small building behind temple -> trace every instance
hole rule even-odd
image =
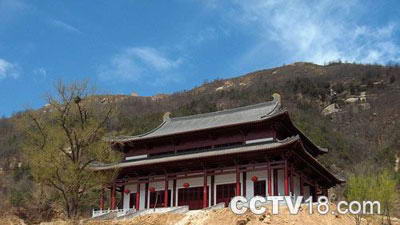
[[[268,102],[220,111],[189,116],[171,118],[169,113],[165,114],[163,122],[152,131],[136,136],[119,136],[108,140],[112,148],[124,154],[124,160],[115,164],[98,164],[91,168],[100,172],[106,170],[119,168],[118,177],[109,185],[110,201],[107,205],[111,210],[119,208],[125,210],[131,209],[136,210],[164,207],[187,206],[191,209],[200,209],[223,203],[226,207],[234,196],[243,196],[249,199],[254,196],[300,196],[316,198],[327,193],[328,189],[343,182],[317,161],[317,156],[328,153],[326,149],[317,146],[298,129],[293,124],[287,111],[282,108],[279,94],[274,94],[273,100]],[[102,196],[100,202],[100,209],[104,209],[106,205]],[[117,191],[121,196],[121,202],[116,201]]]

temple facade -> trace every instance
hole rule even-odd
[[[171,118],[169,113],[165,114],[162,123],[152,131],[138,136],[122,136],[109,139],[112,148],[124,154],[124,160],[115,164],[98,164],[92,168],[100,172],[106,170],[119,168],[118,176],[108,187],[110,194],[110,199],[107,205],[104,200],[104,192],[100,200],[100,209],[108,208],[113,209],[121,208],[138,210],[162,207],[187,206],[191,209],[199,209],[209,207],[221,203],[228,205],[233,196],[242,196],[249,198],[256,196],[312,196],[314,200],[321,195],[327,195],[327,190],[332,187],[343,182],[335,176],[315,159],[322,154],[326,154],[327,150],[317,146],[294,126],[287,111],[282,109],[279,95],[274,94],[274,99],[268,102],[226,110],[189,116]],[[117,193],[121,196],[117,202],[116,197]]]

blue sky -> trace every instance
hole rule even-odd
[[[169,0],[114,0],[79,1],[43,0],[0,0],[0,115],[8,116],[27,107],[39,107],[44,104],[43,95],[51,91],[52,83],[58,80],[71,81],[87,78],[103,93],[128,94],[135,92],[144,96],[189,89],[207,80],[232,77],[259,69],[273,67],[298,61],[306,61],[320,64],[337,59],[368,63],[400,62],[400,1],[383,1],[339,0],[335,1],[319,0],[296,1],[260,0]]]

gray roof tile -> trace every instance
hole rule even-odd
[[[280,100],[280,96],[276,94],[273,94],[274,99],[268,102],[220,111],[189,116],[172,118],[169,118],[169,114],[165,114],[163,123],[158,127],[147,133],[136,136],[121,136],[113,138],[109,141],[123,142],[162,136],[193,131],[201,130],[226,126],[231,125],[264,120],[280,111],[281,105]]]

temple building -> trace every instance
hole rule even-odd
[[[221,203],[228,205],[232,197],[241,195],[250,198],[254,196],[312,196],[314,200],[319,195],[327,195],[327,190],[332,187],[343,182],[324,167],[316,159],[319,155],[328,153],[326,149],[317,146],[298,129],[293,124],[287,111],[282,109],[279,94],[273,94],[274,99],[268,102],[220,111],[189,116],[170,118],[170,114],[166,113],[161,124],[152,131],[136,136],[123,136],[112,138],[109,141],[113,149],[120,151],[124,154],[124,160],[115,164],[98,164],[92,168],[97,171],[119,168],[118,176],[110,185],[110,201],[108,205],[110,209],[120,208],[141,210],[151,208],[183,206],[189,206],[189,209],[199,209],[209,207]],[[100,208],[105,209],[105,203],[103,197],[100,201]],[[120,202],[116,201],[117,191],[121,196]]]

